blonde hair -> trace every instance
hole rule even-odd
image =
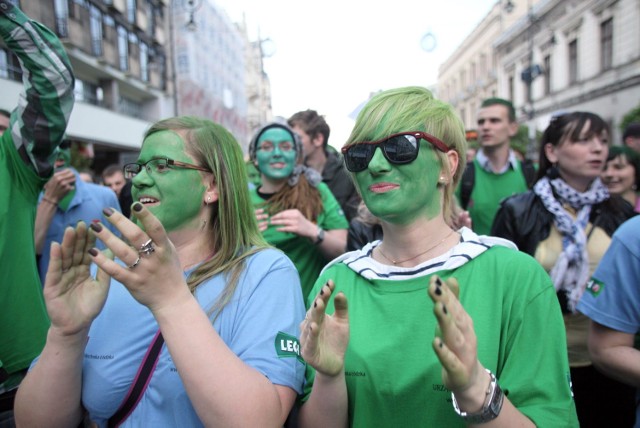
[[[358,115],[355,125],[344,147],[363,141],[373,141],[398,132],[407,131],[420,131],[428,133],[440,139],[448,147],[458,153],[459,159],[458,168],[451,172],[446,154],[433,148],[447,180],[443,186],[443,215],[446,220],[451,219],[453,215],[452,209],[455,189],[460,179],[466,163],[466,155],[467,143],[465,134],[464,125],[451,106],[434,98],[432,93],[425,88],[413,86],[394,89],[381,92],[372,97]]]
[[[218,188],[219,198],[215,204],[205,230],[214,248],[214,255],[196,268],[188,277],[187,284],[192,293],[206,280],[221,273],[225,276],[226,285],[219,298],[210,309],[209,313],[217,316],[230,300],[236,289],[241,275],[245,268],[245,262],[248,257],[269,246],[259,232],[248,190],[248,184],[242,151],[234,136],[223,127],[208,120],[189,116],[183,116],[162,120],[152,125],[145,135],[145,139],[156,132],[167,131],[177,132],[183,137],[188,155],[193,157],[197,164],[209,169]]]

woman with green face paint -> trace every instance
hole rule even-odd
[[[285,122],[274,122],[263,127],[256,133],[250,145],[250,158],[261,174],[261,186],[251,190],[251,196],[260,230],[268,242],[283,251],[294,263],[300,275],[303,294],[305,299],[324,265],[333,258],[345,252],[348,223],[337,201],[316,171],[301,164],[303,146],[299,138]]]
[[[298,326],[305,314],[298,274],[292,262],[265,242],[259,231],[250,200],[242,153],[238,143],[227,130],[209,121],[187,116],[159,121],[146,133],[138,161],[124,166],[125,175],[133,180],[133,222],[114,210],[104,209],[105,217],[120,230],[126,241],[119,239],[100,223],[67,228],[61,244],[53,243],[44,293],[51,322],[46,347],[21,386],[17,402],[19,422],[31,426],[78,426],[84,414],[99,426],[115,425],[120,414],[123,426],[282,426],[303,386],[304,363],[299,354]],[[125,398],[137,395],[130,389],[135,380],[143,379],[140,398],[128,406]],[[117,260],[95,250],[96,237],[105,243]],[[146,382],[141,362],[149,362]],[[153,344],[160,344],[154,358],[150,358]],[[93,278],[92,261],[99,267]]]
[[[374,96],[361,111],[343,151],[346,167],[352,173],[367,208],[380,220],[384,237],[333,261],[323,270],[310,295],[307,314],[301,326],[301,350],[309,368],[298,419],[301,427],[348,426],[441,426],[448,427],[484,424],[489,427],[538,426],[577,426],[569,379],[562,318],[549,277],[534,260],[520,252],[509,241],[477,235],[465,227],[456,230],[449,226],[452,195],[462,173],[466,147],[464,128],[452,107],[435,99],[425,88],[409,87],[385,91]]]

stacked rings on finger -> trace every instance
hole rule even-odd
[[[138,265],[140,261],[140,257],[138,256],[136,261],[131,265],[127,266],[128,269],[132,269],[134,268]]]
[[[152,239],[150,239],[143,244],[142,244],[138,252],[139,254],[143,254],[147,256],[148,256],[155,251],[155,248],[154,248]]]

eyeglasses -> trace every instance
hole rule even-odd
[[[295,149],[294,144],[290,141],[282,141],[277,144],[277,146],[281,152],[289,152]],[[258,146],[258,150],[267,152],[271,152],[275,149],[275,145],[272,141],[265,140]]]
[[[182,162],[167,158],[154,158],[143,164],[135,163],[124,164],[123,171],[126,179],[131,179],[137,175],[141,171],[143,167],[146,168],[148,174],[154,173],[157,174],[162,174],[168,172],[170,169],[175,168],[192,169],[207,172],[212,172],[208,169],[203,167]]]
[[[391,164],[406,164],[412,162],[417,158],[419,150],[419,140],[423,139],[429,142],[438,150],[445,153],[450,150],[443,142],[434,136],[424,132],[402,132],[371,142],[359,142],[342,148],[341,150],[344,156],[345,164],[348,170],[352,172],[359,172],[367,169],[377,147],[381,147],[384,156]]]

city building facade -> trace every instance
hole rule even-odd
[[[527,2],[523,0],[515,1],[499,0],[494,4],[489,12],[471,32],[449,58],[443,62],[439,68],[437,90],[439,98],[455,107],[464,123],[467,130],[476,128],[476,113],[482,101],[487,98],[499,96],[497,62],[493,43],[512,25],[527,13]]]
[[[621,131],[618,126],[625,114],[639,105],[640,95],[640,0],[498,0],[486,16],[439,69],[438,90],[439,97],[456,108],[469,131],[476,127],[476,114],[482,100],[494,96],[511,100],[516,108],[518,121],[529,126],[531,144],[527,155],[533,158],[536,151],[534,144],[536,134],[545,129],[553,115],[567,111],[589,111],[599,114],[611,125],[613,143],[620,143]]]
[[[166,0],[73,0],[22,0],[17,3],[23,11],[55,32],[62,40],[73,65],[76,82],[76,101],[67,130],[68,137],[83,148],[82,152],[94,157],[98,168],[111,163],[125,162],[137,157],[143,133],[150,123],[160,117],[171,115],[171,89],[168,83],[167,52]],[[16,105],[22,86],[20,70],[15,58],[5,49],[0,49],[0,107],[10,110]]]
[[[495,41],[494,46],[497,62],[499,93],[513,101],[521,117],[540,130],[544,129],[553,115],[567,111],[591,111],[603,117],[611,126],[613,143],[621,143],[620,123],[624,115],[640,104],[640,12],[640,2],[636,0],[540,0],[530,12]]]
[[[14,0],[32,18],[44,24],[58,35],[64,44],[73,66],[76,79],[76,101],[67,130],[67,135],[82,156],[86,156],[98,174],[109,164],[122,164],[136,160],[144,133],[150,124],[160,119],[176,115],[195,115],[207,118],[223,125],[233,133],[246,150],[251,131],[249,120],[250,107],[261,114],[270,114],[270,87],[262,66],[261,52],[255,50],[255,42],[250,42],[244,28],[231,22],[224,11],[204,0]],[[0,108],[11,110],[17,103],[22,87],[20,68],[15,57],[0,42]],[[252,96],[258,86],[258,96]]]

